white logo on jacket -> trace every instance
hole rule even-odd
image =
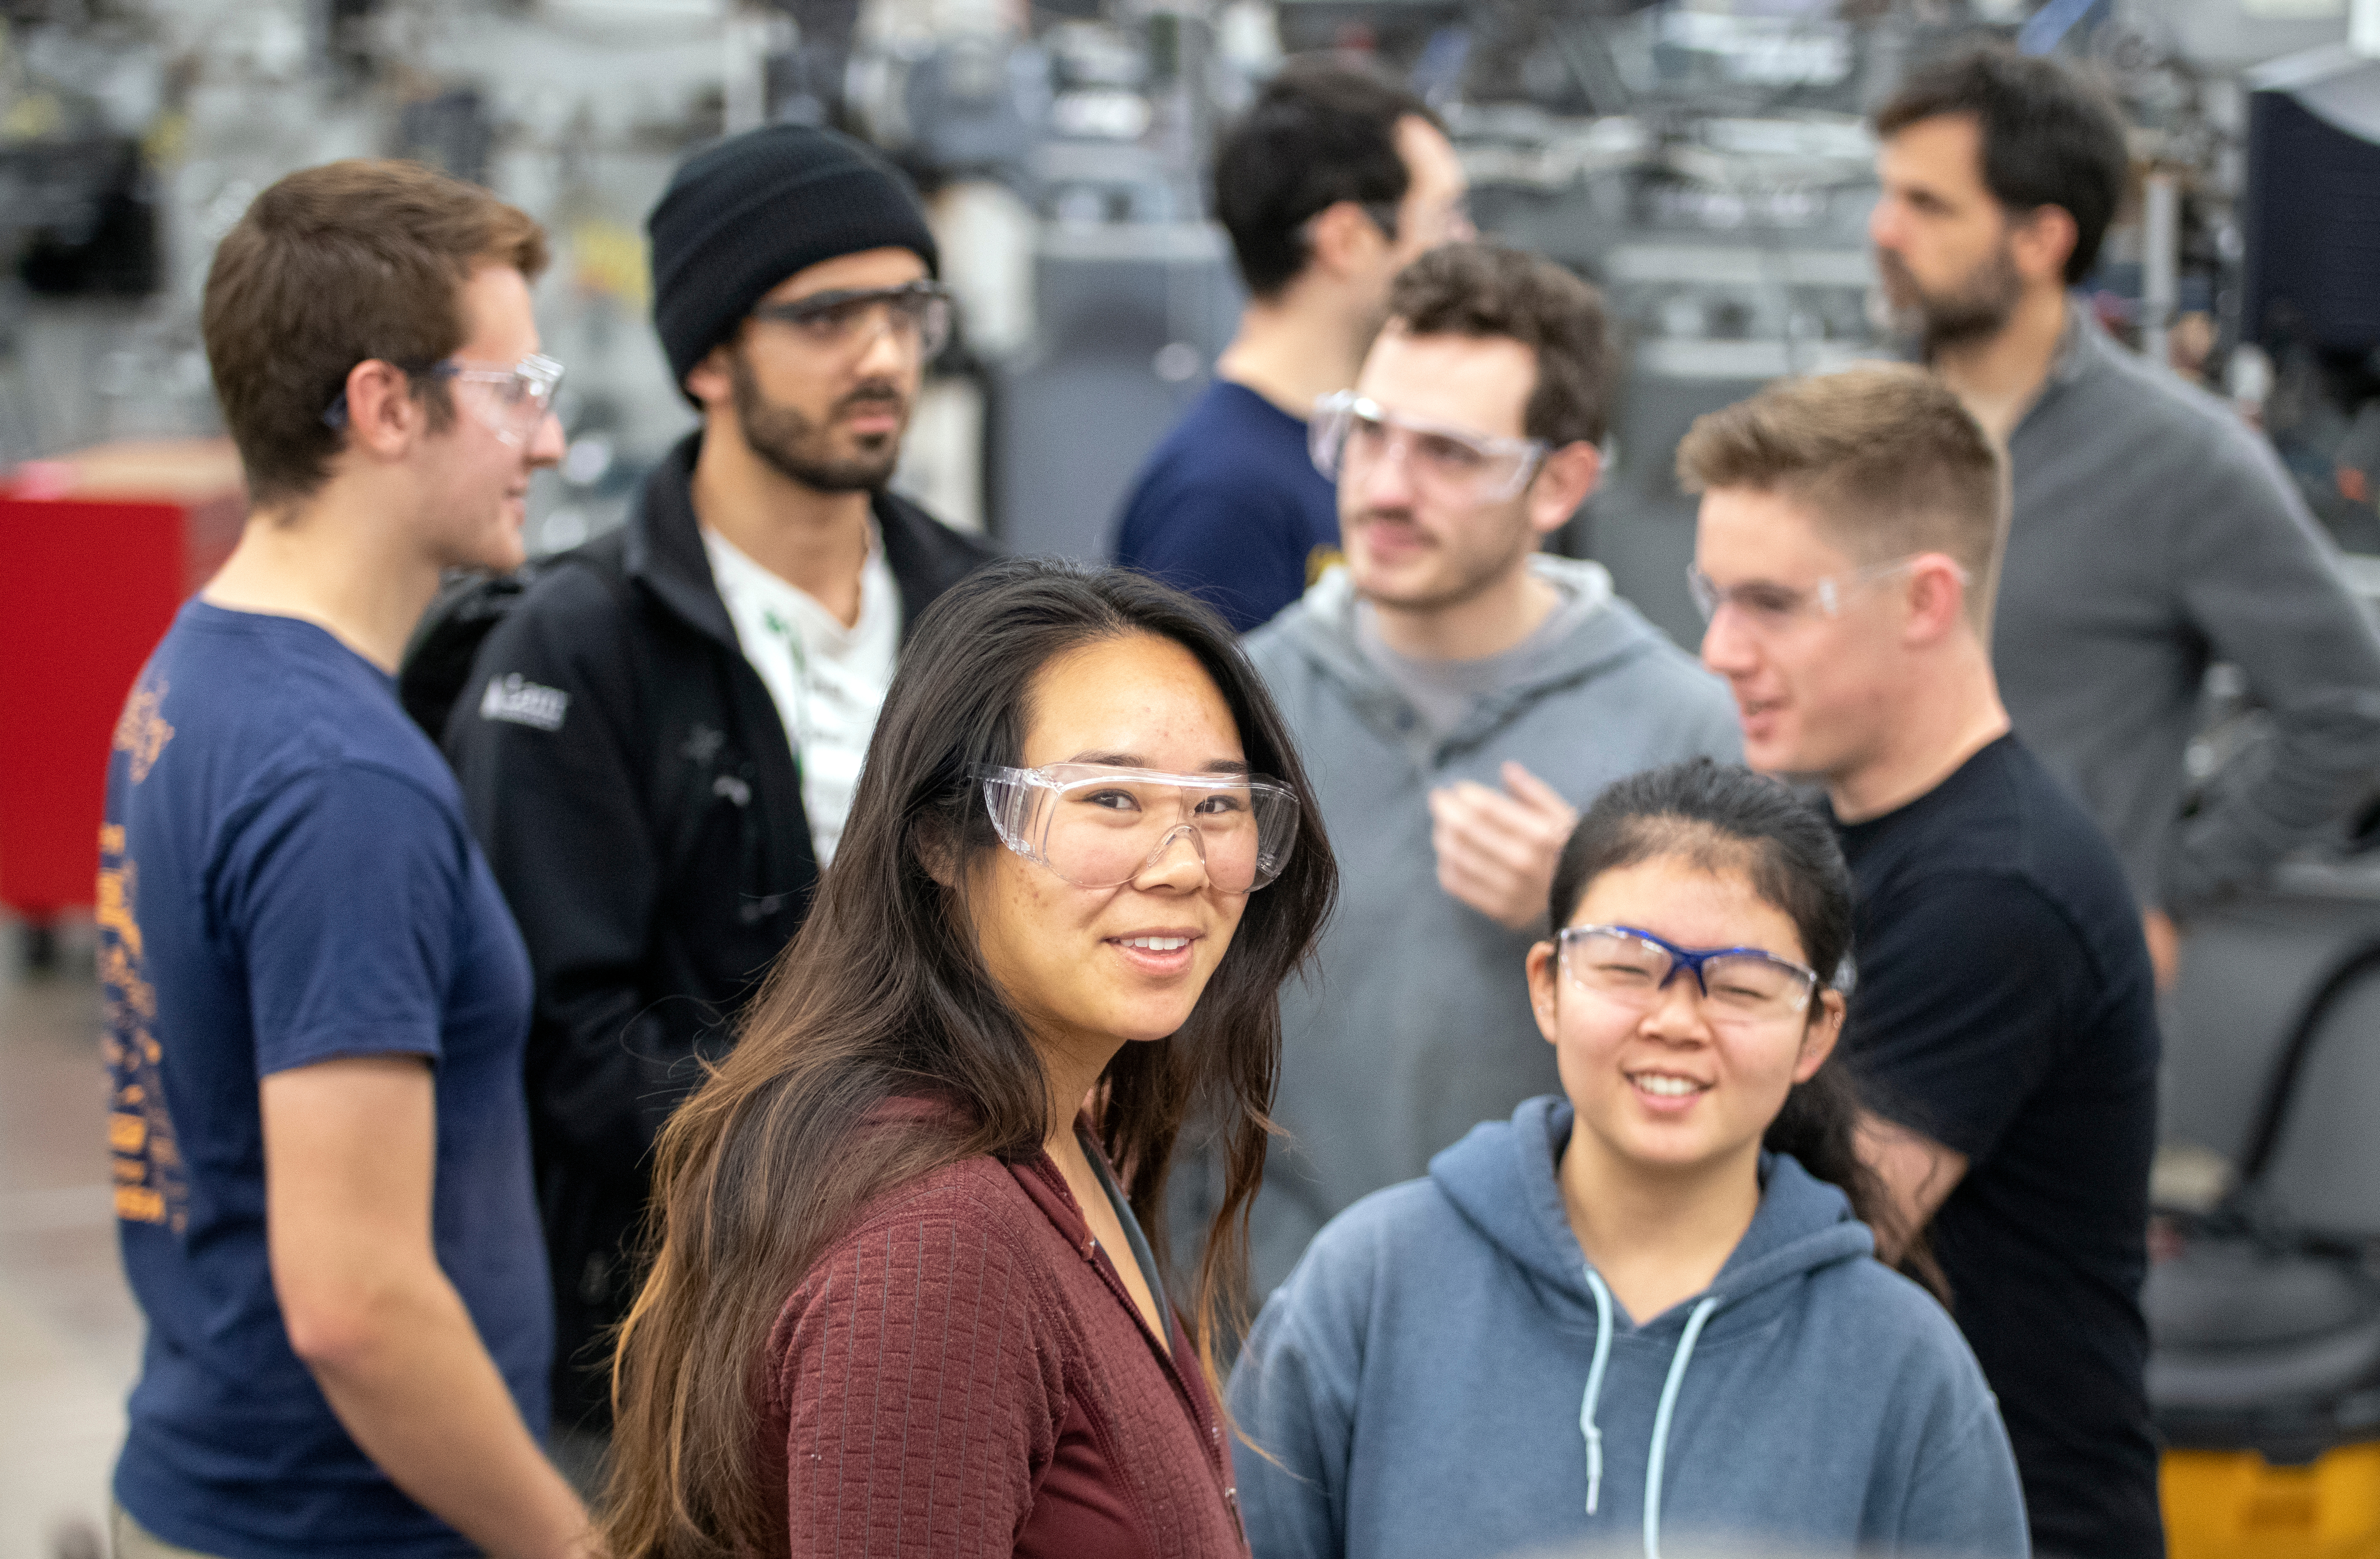
[[[563,690],[527,681],[518,672],[489,680],[479,709],[481,719],[511,722],[552,733],[564,725],[570,695]]]

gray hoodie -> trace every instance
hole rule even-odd
[[[1229,1384],[1231,1413],[1249,1443],[1235,1453],[1240,1495],[1255,1559],[1477,1559],[1570,1543],[1597,1554],[1723,1553],[2026,1555],[2028,1543],[2021,1488],[2007,1436],[1978,1366],[1949,1315],[1925,1293],[1873,1260],[1873,1239],[1840,1193],[1784,1155],[1763,1155],[1763,1197],[1751,1226],[1707,1290],[1655,1317],[1630,1319],[1584,1257],[1565,1213],[1554,1169],[1572,1127],[1568,1101],[1548,1096],[1478,1128],[1431,1162],[1429,1177],[1368,1197],[1330,1224],[1263,1310]]]
[[[1321,1224],[1364,1194],[1420,1175],[1430,1157],[1483,1118],[1502,1118],[1522,1100],[1559,1087],[1551,1049],[1537,1032],[1529,1008],[1523,963],[1543,929],[1512,932],[1439,887],[1427,800],[1429,790],[1466,778],[1497,788],[1502,761],[1517,761],[1582,810],[1607,783],[1648,767],[1702,755],[1735,761],[1742,746],[1731,699],[1724,686],[1614,594],[1600,566],[1540,554],[1532,567],[1568,593],[1567,627],[1442,737],[1427,734],[1422,717],[1365,653],[1356,637],[1356,600],[1343,569],[1330,570],[1304,598],[1245,641],[1295,736],[1342,870],[1342,894],[1314,974],[1283,989],[1284,1050],[1274,1118],[1290,1135],[1274,1145],[1252,1216],[1253,1277],[1259,1297],[1281,1280]],[[1190,1164],[1173,1222],[1178,1230],[1204,1230],[1212,1205],[1212,1167]]]

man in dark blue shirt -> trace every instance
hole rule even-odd
[[[1888,1256],[1925,1226],[1954,1297],[1953,1312],[1998,1397],[2020,1466],[2035,1553],[2074,1559],[2162,1559],[2156,1453],[2145,1400],[2146,1333],[2141,1309],[2159,1048],[2152,972],[2140,917],[2112,845],[2012,731],[1991,666],[1990,614],[2008,524],[2003,457],[1949,387],[1906,365],[1791,381],[1695,423],[1677,453],[1681,482],[1702,495],[1693,586],[1709,618],[1703,660],[1730,681],[1752,766],[1823,781],[1855,880],[1855,973],[1844,1043],[1870,1096],[1861,1151],[1890,1191],[1899,1226],[1876,1231]]]
[[[1351,386],[1395,274],[1423,250],[1472,235],[1463,206],[1466,180],[1437,117],[1416,95],[1366,68],[1336,58],[1293,61],[1218,142],[1213,198],[1250,296],[1233,341],[1217,362],[1217,379],[1149,457],[1125,502],[1115,542],[1115,559],[1203,596],[1242,632],[1260,625],[1302,594],[1340,541],[1334,486],[1316,470],[1307,451],[1307,416],[1318,398]]]
[[[103,833],[100,910],[116,1209],[126,1273],[150,1328],[115,1484],[117,1559],[194,1553],[233,1559],[586,1554],[588,1514],[540,1451],[552,1321],[530,1175],[522,1066],[530,1001],[529,963],[443,761],[399,705],[392,673],[444,568],[516,566],[528,480],[562,450],[549,405],[560,367],[540,355],[528,287],[547,256],[539,225],[481,190],[409,164],[347,162],[293,174],[261,194],[217,250],[204,295],[204,339],[226,423],[241,455],[253,507],[234,556],[176,619],[144,667],[115,733]]]

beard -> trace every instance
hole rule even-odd
[[[1463,605],[1488,592],[1507,578],[1514,566],[1536,550],[1536,538],[1524,516],[1516,515],[1512,527],[1503,533],[1470,539],[1470,544],[1451,543],[1440,536],[1438,576],[1417,589],[1394,593],[1366,588],[1359,579],[1353,579],[1358,595],[1375,604],[1407,611],[1441,611]],[[1363,521],[1412,522],[1410,511],[1400,509],[1366,510]]]
[[[1956,285],[1939,292],[1926,292],[1898,254],[1880,249],[1876,251],[1876,265],[1895,331],[1915,340],[1929,359],[1943,347],[1968,344],[1993,336],[2006,326],[2021,298],[2024,286],[2005,242]]]
[[[820,493],[877,492],[885,486],[896,467],[906,420],[907,401],[896,384],[885,380],[865,381],[834,404],[823,422],[813,420],[795,408],[765,397],[741,349],[730,354],[730,372],[735,408],[745,443],[766,462],[788,478]],[[900,422],[892,432],[858,435],[856,453],[845,456],[835,453],[833,424],[844,413],[861,406],[882,407],[896,412]]]

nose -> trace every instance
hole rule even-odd
[[[532,468],[551,467],[558,464],[565,450],[565,439],[559,416],[549,410],[540,420],[527,446],[528,462]]]
[[[1888,193],[1878,197],[1868,215],[1867,229],[1872,246],[1880,250],[1896,250],[1900,233],[1898,203]]]
[[[1391,430],[1362,475],[1356,492],[1366,508],[1396,510],[1411,507],[1413,499],[1412,485],[1406,461],[1406,438],[1402,432]]]
[[[1639,1025],[1642,1031],[1653,1037],[1672,1040],[1688,1040],[1703,1037],[1706,1029],[1701,1012],[1699,975],[1681,965],[1675,966]]]
[[[860,378],[892,376],[911,367],[915,354],[915,335],[905,328],[890,304],[880,303],[868,316],[866,343],[855,363]]]
[[[1753,669],[1757,658],[1749,637],[1738,624],[1730,602],[1719,601],[1707,622],[1700,649],[1700,658],[1708,669],[1724,676],[1742,675]]]
[[[1208,880],[1202,840],[1196,828],[1187,822],[1178,823],[1160,840],[1134,880],[1134,886],[1146,890],[1161,889],[1179,892],[1195,892],[1208,885]]]

